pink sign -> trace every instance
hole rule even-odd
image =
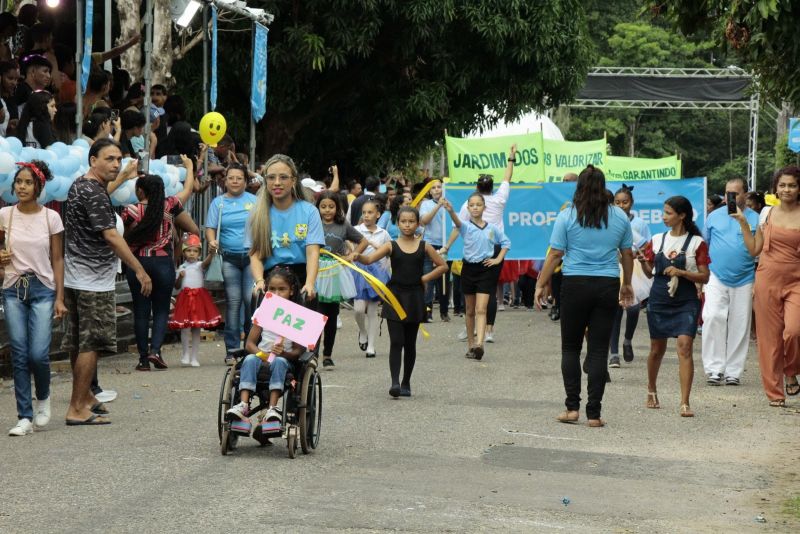
[[[315,311],[268,292],[267,291],[261,304],[253,316],[253,323],[280,336],[287,338],[300,345],[306,347],[310,350],[314,350],[328,317]]]

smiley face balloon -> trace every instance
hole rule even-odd
[[[209,112],[202,117],[199,126],[199,131],[202,141],[210,147],[216,147],[226,132],[227,126],[225,118],[219,112]]]

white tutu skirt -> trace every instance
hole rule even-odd
[[[357,293],[354,278],[349,269],[345,267],[336,260],[324,258],[320,258],[319,263],[319,270],[315,285],[318,301],[330,303],[346,301],[355,297]]]
[[[356,294],[355,298],[359,300],[376,301],[381,300],[378,295],[362,275],[355,273],[354,277],[356,290]],[[366,265],[359,263],[355,263],[355,265],[371,274],[385,284],[390,280],[390,274],[377,263]]]

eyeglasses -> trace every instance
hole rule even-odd
[[[279,174],[277,175],[273,174],[269,174],[265,176],[266,181],[273,182],[279,181],[282,182],[288,181],[292,179],[292,175],[283,174]]]

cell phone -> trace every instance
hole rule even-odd
[[[139,151],[137,154],[138,159],[137,170],[137,174],[147,174],[149,171],[149,161],[150,157],[148,152],[144,151]]]
[[[727,209],[729,214],[733,214],[737,213],[737,207],[736,200],[737,194],[734,192],[726,192],[726,197]]]
[[[119,116],[119,110],[117,109],[112,109],[110,118],[111,122],[115,122]]]
[[[167,155],[167,164],[175,166],[183,166],[183,161],[180,155]]]

